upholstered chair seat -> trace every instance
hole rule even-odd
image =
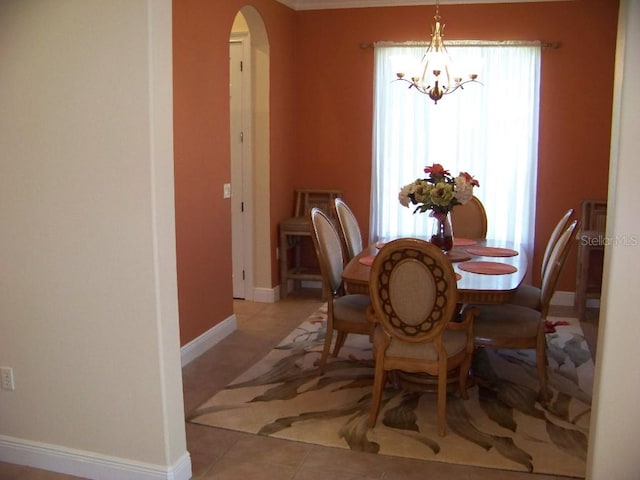
[[[478,306],[479,313],[474,320],[474,327],[475,345],[481,345],[496,342],[501,344],[504,348],[535,348],[535,342],[541,323],[541,313],[535,309],[517,305],[486,305]]]
[[[370,303],[370,298],[368,295],[360,294],[352,294],[336,298],[333,302],[333,313],[335,317],[339,318],[342,323],[361,323],[363,320],[363,312],[365,312]]]
[[[515,293],[510,299],[509,303],[526,307],[537,310],[540,310],[540,304],[541,288],[532,285],[524,284],[519,286]]]
[[[420,360],[435,361],[439,358],[437,351],[432,343],[409,343],[392,338],[386,351],[389,356]],[[468,337],[466,332],[460,331],[444,330],[442,337],[442,341],[443,347],[448,356],[454,356],[459,354],[464,351],[467,345]],[[381,341],[380,335],[384,335],[383,331],[379,329],[374,332],[374,343]]]

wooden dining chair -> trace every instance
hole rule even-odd
[[[514,295],[509,302],[514,304],[536,309],[541,311],[541,288],[530,284],[524,284],[519,286]],[[560,236],[567,228],[574,213],[574,209],[570,208],[561,218],[556,225],[549,238],[546,246],[541,267],[541,282],[544,277],[551,253]]]
[[[536,366],[540,389],[540,400],[544,405],[550,398],[547,383],[546,329],[545,324],[551,300],[566,259],[571,248],[577,227],[579,222],[575,219],[561,234],[549,255],[548,264],[542,280],[540,309],[536,309],[513,304],[479,305],[475,306],[479,313],[475,319],[473,328],[475,346],[482,348],[521,349],[536,349]]]
[[[310,217],[312,229],[312,238],[320,268],[323,286],[327,299],[327,315],[326,332],[323,350],[319,363],[320,374],[323,373],[330,350],[334,331],[338,333],[332,355],[337,356],[349,333],[371,335],[373,328],[366,315],[366,310],[370,304],[370,299],[368,295],[360,294],[345,294],[342,278],[342,273],[344,266],[344,255],[341,238],[329,216],[318,208],[313,208],[310,213]]]
[[[473,196],[468,202],[462,205],[456,205],[451,211],[451,216],[453,235],[464,238],[475,239],[482,239],[486,238],[488,225],[486,212],[482,203],[477,197]]]
[[[363,245],[361,231],[357,219],[351,210],[341,197],[339,197],[334,200],[337,219],[340,230],[341,237],[344,243],[347,262],[363,250]]]
[[[457,292],[456,277],[451,263],[443,252],[431,243],[419,239],[405,238],[389,242],[380,250],[373,263],[370,283],[371,307],[369,313],[376,326],[373,335],[373,347],[375,363],[375,373],[372,402],[369,419],[369,427],[375,427],[388,372],[398,370],[410,373],[424,373],[437,377],[437,409],[438,431],[441,436],[446,435],[446,408],[448,372],[457,371],[459,392],[466,399],[466,383],[473,353],[472,323],[475,310],[467,309],[462,319],[457,322]]]

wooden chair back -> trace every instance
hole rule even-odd
[[[441,335],[456,309],[457,291],[456,277],[451,263],[439,248],[428,242],[412,238],[393,240],[386,244],[377,255],[372,266],[370,292],[373,309],[376,313],[377,320],[388,335],[403,341],[412,343],[432,341]]]
[[[574,209],[570,208],[563,216],[556,225],[550,236],[546,246],[543,258],[541,269],[541,278],[543,278],[547,267],[550,255],[560,236],[565,230],[569,224],[570,220],[574,213]]]
[[[599,200],[584,200],[581,205],[581,215],[582,229],[586,231],[593,231],[604,232],[606,227],[607,202]]]
[[[482,203],[477,197],[473,196],[468,202],[462,205],[456,205],[451,211],[451,218],[454,238],[456,236],[464,238],[477,239],[482,239],[486,238],[488,225],[486,212]]]
[[[331,303],[331,299],[337,295],[341,294],[343,289],[342,273],[344,266],[344,253],[342,249],[342,241],[333,223],[327,214],[319,208],[313,207],[310,212],[310,216],[312,228],[312,237],[318,260],[324,288],[330,296],[329,303]]]
[[[578,220],[574,220],[562,233],[552,250],[549,258],[547,268],[542,279],[541,292],[541,311],[543,319],[547,316],[552,297],[555,291],[559,277],[561,273],[567,257],[575,238],[579,223]]]
[[[342,190],[307,189],[297,189],[295,192],[295,198],[294,217],[308,217],[313,208],[317,208],[321,210],[331,218],[335,218],[334,203],[335,198],[342,197]]]
[[[346,203],[340,198],[335,198],[335,208],[341,235],[344,242],[347,260],[350,260],[363,250],[363,245],[361,231],[356,217]]]

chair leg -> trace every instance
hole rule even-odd
[[[446,411],[447,389],[447,362],[441,360],[438,375],[437,409],[438,425],[438,432],[440,436],[446,436]]]
[[[372,428],[375,426],[379,412],[383,389],[386,382],[386,372],[383,366],[383,358],[376,358],[374,382],[371,403],[371,408],[369,418],[369,427]]]
[[[337,357],[341,348],[342,348],[346,340],[346,338],[348,334],[348,332],[342,331],[338,331],[336,341],[334,347],[333,353],[334,357]]]
[[[327,359],[329,355],[330,350],[333,336],[333,329],[332,322],[328,321],[327,320],[327,324],[323,349],[319,363],[319,371],[320,375],[324,374],[324,371]]]
[[[537,338],[536,353],[536,364],[540,387],[542,404],[545,405],[550,399],[547,377],[547,370],[548,362],[546,350],[546,335],[543,323]]]
[[[462,398],[466,400],[468,399],[467,384],[470,372],[472,358],[472,354],[469,354],[462,363],[459,368],[459,393]]]
[[[280,244],[279,246],[280,262],[280,298],[283,299],[287,297],[288,293],[288,250],[287,235],[281,231],[279,240]]]

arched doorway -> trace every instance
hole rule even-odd
[[[263,20],[255,7],[245,6],[237,13],[230,37],[230,89],[231,181],[233,276],[234,297],[253,301],[274,302],[274,294],[271,285],[269,192],[269,45]]]

